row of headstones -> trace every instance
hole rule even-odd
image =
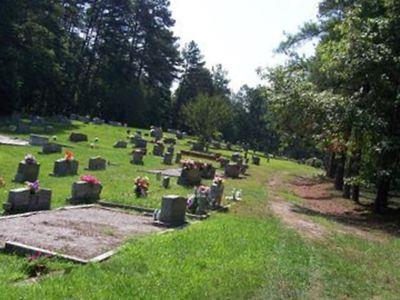
[[[39,176],[40,169],[40,165],[38,162],[30,163],[32,162],[21,161],[18,166],[17,173],[14,180],[20,183],[29,182],[33,182],[37,180]],[[70,160],[63,158],[64,159],[59,159],[54,162],[53,172],[52,175],[58,177],[69,176],[73,176],[78,174],[79,162],[74,159]],[[100,157],[94,157],[89,159],[88,167],[87,170],[92,171],[98,171],[106,169],[107,161]]]
[[[51,203],[52,191],[49,189],[42,188],[37,191],[33,192],[28,188],[18,188],[9,191],[8,200],[2,205],[6,213],[11,214],[30,212],[36,211],[49,210],[51,207]],[[102,189],[102,185],[99,183],[91,183],[83,181],[78,181],[73,183],[71,191],[71,198],[67,199],[69,203],[74,205],[95,203],[99,200]]]

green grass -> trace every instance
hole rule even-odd
[[[209,220],[193,224],[184,229],[163,235],[153,235],[132,240],[124,245],[119,253],[104,263],[81,266],[63,262],[52,261],[49,266],[54,270],[67,270],[63,276],[50,276],[35,284],[13,285],[16,281],[26,278],[24,258],[0,254],[0,293],[4,299],[217,299],[308,299],[355,298],[360,299],[381,298],[397,298],[400,292],[400,241],[394,238],[384,243],[368,241],[347,235],[336,235],[321,241],[309,241],[284,226],[279,220],[272,216],[268,208],[268,197],[267,182],[277,174],[285,179],[314,174],[316,169],[281,160],[272,160],[269,164],[263,159],[260,167],[251,166],[247,180],[227,180],[226,191],[236,188],[243,189],[243,201],[235,205],[228,214],[213,215]],[[132,190],[132,181],[136,176],[145,174],[140,170],[162,167],[161,160],[150,155],[145,158],[145,166],[137,167],[129,164],[128,150],[113,150],[112,145],[116,140],[125,138],[125,129],[105,126],[83,125],[77,122],[74,130],[87,133],[92,141],[96,136],[100,140],[98,149],[91,149],[87,143],[70,145],[81,163],[80,174],[85,174],[82,169],[90,156],[100,155],[110,160],[115,165],[104,171],[94,173],[104,184],[103,199],[152,207],[159,207],[161,195],[168,193],[187,195],[191,191],[177,186],[174,179],[170,191],[164,191],[152,175],[149,199],[135,199]],[[40,180],[43,186],[53,189],[53,207],[63,206],[70,193],[71,183],[79,177],[57,178],[49,177],[53,161],[61,155],[37,156],[42,165]],[[7,182],[6,188],[0,189],[0,202],[6,201],[8,189],[21,185],[12,183],[18,163],[28,151],[36,155],[40,148],[24,148],[0,146],[0,176],[4,176]],[[58,141],[67,144],[68,131],[57,128]],[[186,141],[180,141],[179,148],[186,148]],[[289,196],[284,193],[280,196],[293,200]],[[219,151],[229,155],[227,151]]]

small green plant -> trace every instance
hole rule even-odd
[[[27,260],[24,265],[23,268],[26,274],[30,277],[36,277],[47,274],[49,273],[49,269],[48,264],[50,256],[44,254],[40,252],[36,252],[36,253],[28,257]]]

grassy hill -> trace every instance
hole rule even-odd
[[[337,226],[335,222],[326,219],[313,220],[331,232],[326,237],[316,239],[308,238],[286,225],[270,211],[272,193],[267,182],[278,176],[283,183],[299,176],[305,177],[315,175],[318,170],[288,161],[262,159],[260,167],[250,166],[247,179],[226,181],[226,191],[236,188],[243,189],[244,200],[238,203],[226,214],[213,215],[209,220],[193,224],[182,230],[159,236],[155,235],[134,239],[124,245],[119,253],[104,263],[83,266],[52,260],[49,264],[52,270],[57,271],[35,283],[20,281],[27,278],[25,258],[0,254],[0,291],[3,299],[205,299],[268,299],[309,298],[313,299],[330,298],[397,298],[400,291],[400,241],[394,237],[375,240],[333,230]],[[145,170],[162,168],[161,157],[146,156],[144,166],[134,166],[129,163],[128,149],[115,149],[111,146],[118,140],[126,138],[126,129],[106,126],[85,125],[81,123],[75,123],[70,127],[56,127],[52,135],[57,135],[57,141],[68,146],[80,162],[80,174],[93,174],[101,180],[104,186],[102,198],[112,201],[150,207],[159,207],[161,195],[168,193],[187,195],[192,191],[176,185],[176,180],[172,180],[171,189],[166,192],[151,174],[151,183],[149,199],[135,199],[133,192],[133,179]],[[8,190],[21,185],[12,182],[19,161],[28,153],[34,154],[41,164],[40,182],[42,186],[53,189],[52,207],[62,207],[70,194],[71,184],[80,177],[55,178],[47,175],[52,171],[53,163],[60,155],[39,155],[40,148],[0,146],[0,176],[4,177],[7,183],[6,187],[0,189],[0,203],[6,202]],[[112,165],[104,172],[84,172],[89,157],[99,155],[111,161]],[[92,149],[88,143],[72,144],[66,140],[72,130],[88,134],[90,140],[99,139],[97,148]],[[278,194],[283,200],[294,201],[294,197],[288,190]],[[186,149],[188,140],[179,141],[177,149]],[[222,151],[226,156],[231,153]]]

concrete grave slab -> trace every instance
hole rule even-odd
[[[105,259],[128,239],[137,236],[142,236],[147,234],[161,232],[165,229],[153,225],[153,218],[146,217],[116,209],[105,208],[100,206],[88,205],[58,209],[51,211],[32,213],[0,218],[0,246],[14,252],[25,254],[31,253],[34,249],[38,249],[42,252],[72,260],[76,262],[85,263]]]

